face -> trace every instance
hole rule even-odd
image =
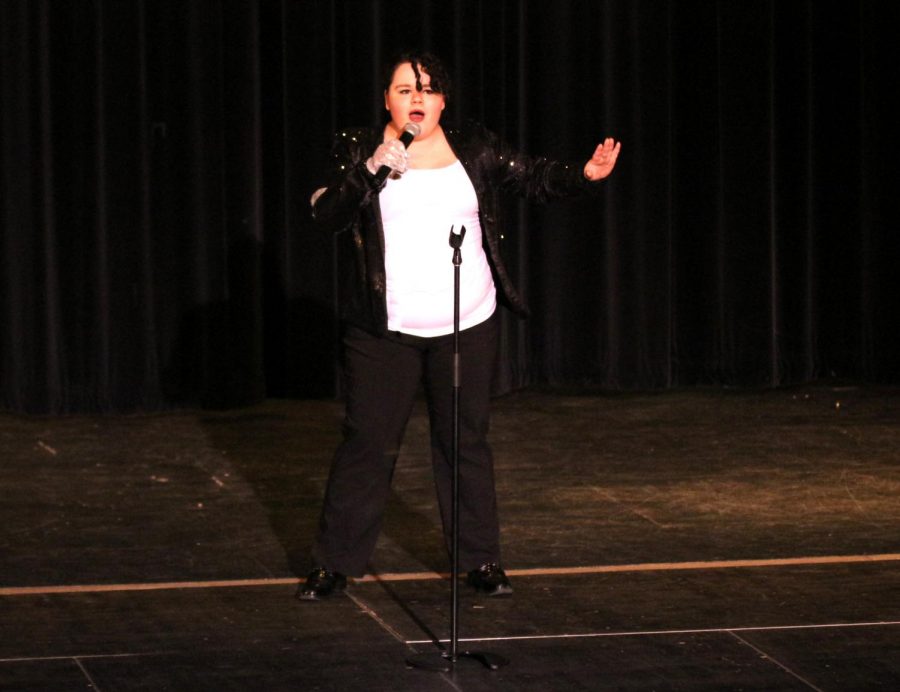
[[[417,139],[424,139],[437,129],[442,112],[445,106],[444,96],[432,91],[430,87],[431,79],[429,74],[419,67],[421,90],[416,89],[416,75],[410,63],[403,63],[395,69],[391,83],[385,95],[385,106],[391,115],[391,124],[398,133],[409,122],[417,123],[421,128],[421,132]]]

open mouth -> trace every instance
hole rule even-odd
[[[409,112],[409,120],[413,122],[420,122],[424,119],[425,115],[424,111],[420,110],[413,110]]]

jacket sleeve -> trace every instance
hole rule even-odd
[[[499,139],[495,134],[489,133],[492,149],[497,153],[496,170],[502,191],[515,194],[542,203],[558,199],[591,194],[600,187],[597,182],[590,181],[584,177],[583,164],[576,162],[557,161],[542,157],[533,157],[517,152]]]
[[[316,223],[324,229],[334,232],[339,232],[352,224],[359,212],[382,187],[368,170],[365,161],[371,153],[365,150],[366,146],[360,133],[352,131],[341,131],[335,136],[326,185],[314,194],[312,200],[312,216]]]

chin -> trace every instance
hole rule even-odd
[[[439,120],[426,120],[418,123],[421,129],[421,136],[429,134],[436,130],[439,126]]]

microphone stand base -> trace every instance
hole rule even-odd
[[[463,660],[470,660],[482,664],[485,668],[494,671],[510,663],[506,658],[489,652],[475,651],[465,651],[457,653],[457,661],[453,660],[449,652],[440,652],[417,654],[407,658],[406,663],[410,667],[436,672],[450,672],[456,664]]]

